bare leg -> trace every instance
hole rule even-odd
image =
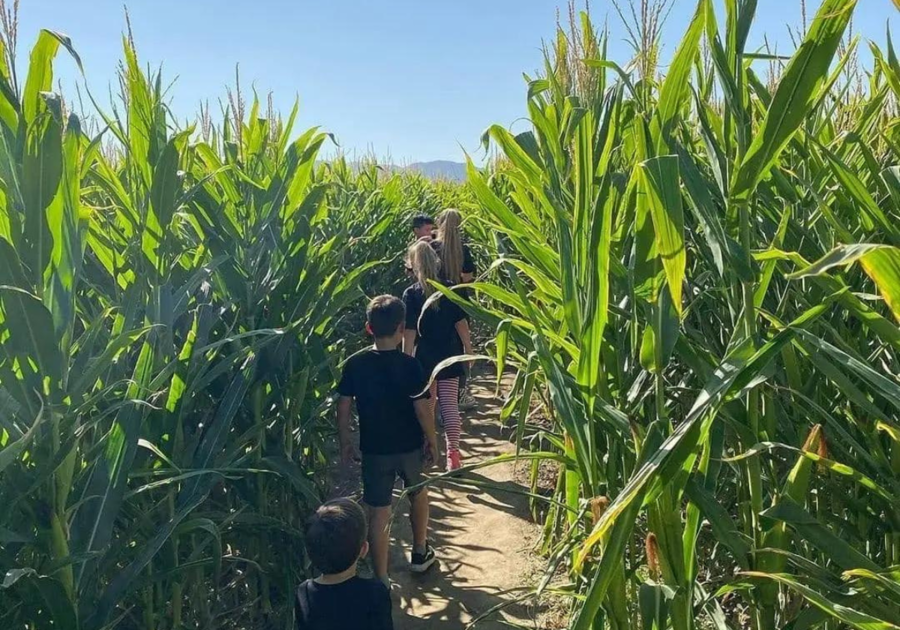
[[[376,577],[383,580],[388,577],[389,535],[389,529],[391,518],[391,506],[383,507],[369,507],[369,537],[370,553]]]
[[[438,408],[437,402],[438,396],[438,390],[437,381],[433,381],[430,386],[430,396],[429,400],[430,406],[430,412],[434,420],[436,429],[438,426],[437,410]]]
[[[426,545],[429,515],[429,500],[427,488],[422,488],[416,495],[411,498],[411,504],[410,517],[413,535],[414,550],[418,552],[423,552]]]

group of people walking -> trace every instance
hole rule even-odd
[[[366,311],[366,330],[374,339],[373,345],[347,359],[338,388],[337,418],[342,461],[361,459],[364,508],[349,498],[332,501],[319,508],[307,527],[306,545],[309,557],[323,575],[300,585],[296,598],[296,625],[301,630],[392,629],[388,566],[393,489],[399,477],[410,495],[413,539],[409,568],[414,574],[429,571],[437,557],[428,540],[429,500],[425,480],[425,469],[443,464],[450,471],[462,467],[460,393],[464,392],[469,367],[463,357],[473,353],[467,313],[437,288],[439,284],[465,298],[468,292],[461,285],[472,281],[476,270],[472,256],[462,236],[460,211],[448,208],[439,215],[437,222],[420,213],[411,220],[415,239],[404,259],[412,281],[400,298],[381,294],[370,301]],[[369,554],[375,578],[368,581],[357,576],[357,561]],[[355,401],[359,424],[359,449],[351,438],[351,411]],[[436,407],[439,411],[446,443],[442,454],[437,442]]]
[[[415,281],[403,293],[402,298],[406,312],[403,352],[418,359],[426,374],[434,376],[430,393],[432,401],[437,401],[445,432],[447,467],[451,471],[460,467],[459,441],[461,430],[460,404],[467,380],[468,366],[463,363],[454,363],[433,374],[440,362],[465,354],[472,354],[471,336],[466,314],[457,304],[437,291],[436,284],[452,287],[472,281],[475,271],[475,266],[468,246],[462,241],[460,228],[461,216],[456,209],[447,209],[440,215],[437,229],[428,223],[429,217],[421,215],[414,218],[413,225],[417,240],[409,249],[406,260],[407,269]],[[462,296],[468,296],[464,290],[457,290]]]

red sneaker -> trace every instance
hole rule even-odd
[[[460,450],[449,450],[447,456],[447,467],[449,471],[457,470],[461,467],[460,454]]]

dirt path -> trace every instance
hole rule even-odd
[[[446,487],[431,488],[431,517],[430,536],[440,562],[425,575],[412,575],[407,567],[411,536],[408,518],[408,503],[395,504],[397,512],[392,530],[390,569],[393,585],[395,629],[414,630],[438,627],[463,629],[478,616],[515,599],[527,590],[527,577],[532,574],[535,560],[530,552],[539,530],[530,518],[527,497],[501,491],[504,486],[521,487],[514,480],[514,465],[510,463],[486,468],[467,474],[468,479],[491,484],[500,488]],[[500,434],[497,418],[499,410],[490,380],[486,377],[475,377],[470,388],[478,403],[476,409],[465,413],[462,451],[465,464],[510,452],[514,448]],[[504,621],[535,628],[531,606],[511,604],[477,625],[477,629],[492,630],[511,627]],[[354,471],[342,471],[340,485],[343,493],[359,485]]]

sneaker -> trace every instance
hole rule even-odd
[[[410,571],[414,573],[424,573],[433,565],[436,560],[436,555],[430,543],[426,543],[425,553],[416,553],[415,551],[411,554]]]
[[[477,402],[471,394],[467,390],[463,390],[460,395],[459,400],[459,409],[463,411],[468,411],[473,409],[477,406]]]
[[[461,456],[459,450],[449,450],[447,456],[447,469],[450,471],[458,470],[461,466]]]

